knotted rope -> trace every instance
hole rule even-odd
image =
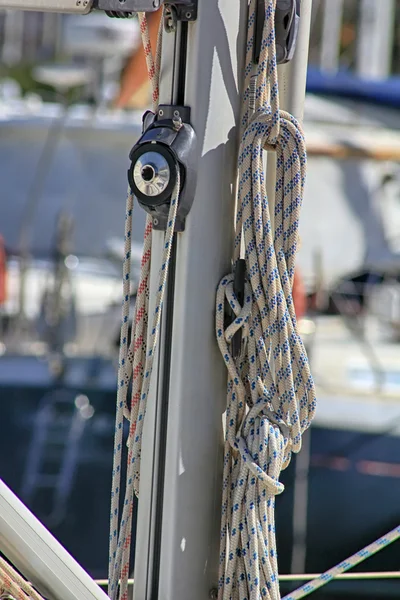
[[[244,304],[240,306],[233,289],[234,274],[224,277],[218,287],[216,305],[216,327],[218,343],[229,373],[225,439],[219,590],[219,600],[258,600],[262,597],[275,600],[280,598],[274,520],[275,496],[285,489],[279,481],[280,472],[290,463],[291,453],[300,451],[302,434],[311,423],[316,405],[314,386],[304,346],[297,331],[292,291],[298,236],[298,221],[303,198],[306,169],[306,154],[304,138],[299,124],[290,114],[279,110],[279,98],[274,23],[276,0],[265,0],[265,22],[259,62],[256,75],[253,68],[253,49],[255,34],[256,0],[250,1],[242,119],[242,132],[238,163],[238,201],[233,265],[240,258],[243,245],[247,276]],[[272,216],[266,190],[263,157],[264,149],[273,150],[277,153],[277,169],[274,212]],[[230,353],[230,342],[239,329],[242,333],[241,355],[235,360]],[[237,318],[224,329],[226,299]]]

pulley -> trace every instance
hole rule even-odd
[[[177,174],[180,174],[180,190],[175,231],[183,231],[185,219],[191,207],[195,192],[197,174],[196,169],[196,135],[190,123],[190,109],[185,107],[161,105],[156,113],[147,111],[143,118],[143,132],[141,137],[132,149],[129,156],[131,163],[128,173],[128,179],[130,187],[138,202],[152,217],[154,229],[166,230],[170,202],[177,180]]]

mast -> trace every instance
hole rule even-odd
[[[25,13],[20,11],[16,12],[8,11],[4,13],[4,21],[3,38],[1,52],[1,61],[7,65],[15,65],[21,60],[23,51],[24,23],[25,25]]]
[[[393,41],[395,18],[395,4],[394,0],[362,0],[360,7],[360,20],[358,33],[357,60],[356,68],[358,75],[364,78],[380,80],[384,79],[390,75],[393,45]]]
[[[321,42],[321,47],[320,66],[323,71],[334,73],[338,71],[340,64],[340,44],[341,28],[343,16],[344,0],[325,0],[323,7],[323,18]]]
[[[241,77],[245,46],[247,2],[199,0],[197,21],[191,25],[179,24],[176,33],[164,35],[160,101],[183,103],[191,108],[191,120],[197,135],[199,153],[197,190],[184,232],[176,235],[163,319],[158,364],[153,371],[152,392],[148,402],[141,465],[144,476],[141,480],[136,548],[134,599],[148,599],[160,589],[164,598],[184,600],[189,592],[193,599],[207,598],[218,582],[219,544],[222,468],[222,417],[226,400],[226,370],[220,356],[215,337],[214,317],[216,288],[222,276],[230,270],[235,199],[234,193]],[[164,240],[164,232],[154,232],[150,299],[155,297]],[[187,46],[186,66],[181,62]],[[173,69],[170,61],[174,55]]]

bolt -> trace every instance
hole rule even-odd
[[[153,218],[153,225],[156,226],[159,224],[159,220],[157,218]]]
[[[192,15],[192,13],[188,11],[187,13],[186,11],[186,17],[187,19],[191,19]]]
[[[174,111],[174,116],[177,117],[181,116],[180,115],[179,111],[177,110]]]
[[[217,588],[212,588],[209,593],[209,598],[212,600],[216,600],[218,597],[218,592]]]
[[[164,114],[164,112],[161,108],[159,111],[159,116],[163,116]]]

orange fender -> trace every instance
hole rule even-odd
[[[307,307],[307,303],[305,290],[303,282],[301,277],[298,271],[296,270],[294,275],[293,284],[292,296],[295,309],[296,318],[297,320],[301,319],[305,315]]]

